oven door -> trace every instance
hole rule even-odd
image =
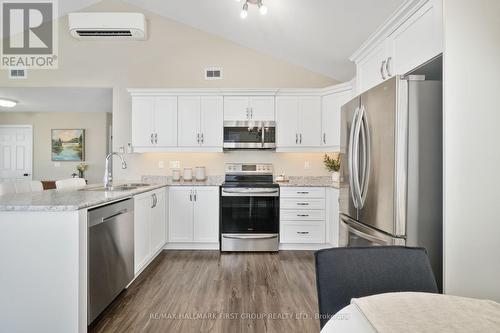
[[[221,217],[221,233],[232,234],[238,234],[267,233],[271,234],[278,233],[279,229],[279,188],[265,188],[261,189],[229,187],[229,188],[221,187],[220,211]]]
[[[391,236],[374,229],[352,219],[340,213],[339,247],[358,247],[377,246],[400,245],[405,245],[405,239]]]
[[[223,149],[271,149],[275,148],[275,126],[273,122],[234,121],[226,121],[224,124],[224,130],[223,137],[224,135]]]

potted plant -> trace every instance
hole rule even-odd
[[[340,155],[337,153],[335,157],[331,157],[326,154],[325,154],[324,158],[324,162],[326,169],[332,173],[332,181],[337,182],[339,182],[340,159]]]
[[[84,172],[88,169],[88,165],[87,164],[82,162],[83,163],[79,163],[76,167],[77,170],[79,175],[79,178],[84,178]]]

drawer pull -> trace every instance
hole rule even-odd
[[[305,231],[297,231],[297,234],[305,235],[310,233],[306,231]]]
[[[309,214],[297,214],[298,217],[309,217]]]
[[[307,206],[310,204],[308,203],[299,203],[301,202],[297,203],[297,205],[302,206]]]
[[[297,191],[297,194],[309,194],[309,192],[305,191]]]

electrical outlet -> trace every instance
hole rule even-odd
[[[160,169],[164,169],[164,161],[159,161],[158,164],[158,168]]]
[[[305,161],[304,164],[304,169],[310,169],[310,162],[309,161]]]
[[[169,164],[170,168],[173,169],[180,169],[180,161],[170,161]]]

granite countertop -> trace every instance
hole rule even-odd
[[[278,182],[281,187],[329,187],[339,189],[341,185],[337,182],[333,182],[331,176],[290,176],[285,178],[290,181],[286,182]]]
[[[72,211],[100,205],[109,202],[127,198],[142,193],[166,186],[165,184],[152,184],[152,185],[132,190],[122,191],[86,191],[71,189],[73,190],[47,190],[39,192],[35,192],[14,194],[9,194],[0,196],[0,211]],[[95,187],[100,185],[90,185],[87,187]]]

